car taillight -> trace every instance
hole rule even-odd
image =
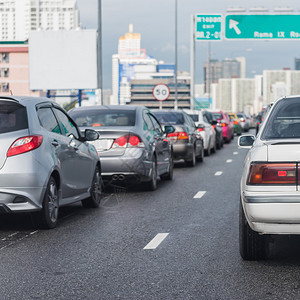
[[[295,163],[255,163],[251,165],[249,174],[247,182],[248,185],[271,184],[291,184],[296,185],[296,171],[297,167]]]
[[[228,125],[225,123],[221,123],[221,125],[222,127],[226,127]]]
[[[170,133],[167,135],[168,139],[169,137],[171,141],[175,141],[174,140],[176,141],[176,139],[181,140],[185,140],[189,139],[188,134],[185,132],[172,132],[174,133]]]
[[[144,143],[141,141],[140,137],[136,135],[131,134],[129,135],[121,136],[115,140],[112,147],[115,148],[130,148],[134,147],[141,148],[145,147]]]
[[[31,151],[37,148],[42,144],[43,138],[42,136],[38,135],[34,136],[29,136],[20,138],[15,141],[10,147],[7,153],[7,157],[9,157],[17,155]]]
[[[204,131],[204,128],[197,128],[197,131],[200,132]]]
[[[238,121],[234,121],[234,125],[238,125],[240,123]]]
[[[212,125],[212,126],[215,130],[216,126],[216,125]]]

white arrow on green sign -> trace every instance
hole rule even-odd
[[[225,22],[225,38],[230,39],[281,39],[279,40],[288,39],[300,39],[300,14],[291,14],[287,15],[279,14],[273,14],[239,15],[233,14],[231,15],[226,15]]]

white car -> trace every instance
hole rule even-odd
[[[203,139],[203,143],[204,147],[205,155],[208,156],[212,153],[215,153],[217,148],[216,139],[216,134],[215,130],[211,124],[210,123],[206,116],[205,110],[198,111],[194,110],[190,110],[184,109],[185,112],[191,116],[197,127],[197,129],[200,133]]]
[[[300,155],[300,95],[281,98],[275,102],[263,123],[256,137],[253,135],[245,135],[240,137],[238,141],[239,148],[250,148],[246,158],[241,182],[240,221],[239,225],[240,239],[240,253],[243,259],[248,260],[257,260],[267,258],[268,252],[269,236],[283,234],[300,234],[300,169],[299,165]]]

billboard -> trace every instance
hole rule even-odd
[[[97,89],[97,35],[96,30],[64,30],[60,31],[31,31],[29,35],[29,82],[31,90],[44,90],[93,89]]]

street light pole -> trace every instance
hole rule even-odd
[[[102,5],[101,0],[98,0],[98,19],[97,46],[97,73],[98,71],[97,81],[98,89],[100,89],[100,94],[101,100],[100,104],[103,104],[103,89],[102,80],[103,82],[102,75],[102,18],[101,11]]]
[[[177,0],[175,0],[175,104],[174,102],[175,109],[178,109],[178,93],[177,88],[178,84],[177,79]]]

